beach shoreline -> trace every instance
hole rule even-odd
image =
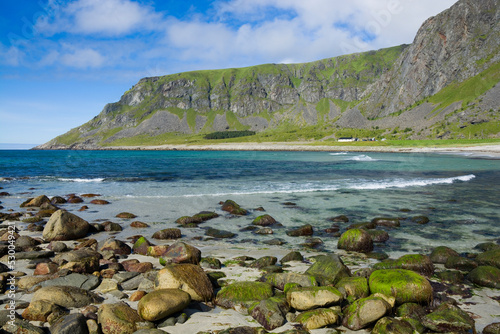
[[[102,150],[157,150],[202,151],[300,151],[323,152],[328,151],[359,152],[398,153],[432,153],[453,154],[466,155],[471,157],[500,159],[500,144],[496,144],[448,146],[422,146],[418,147],[376,146],[362,146],[344,145],[340,146],[332,145],[324,145],[308,144],[301,142],[271,142],[267,143],[220,143],[207,145],[193,144],[172,144],[145,146],[120,146],[99,148]]]

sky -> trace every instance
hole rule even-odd
[[[41,144],[88,121],[100,113],[105,104],[118,101],[123,93],[144,77],[157,76],[194,70],[242,67],[268,63],[302,63],[347,54],[411,43],[422,22],[455,4],[455,0],[171,0],[1,0],[0,4],[0,143]]]

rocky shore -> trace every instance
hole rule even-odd
[[[43,195],[25,200],[18,209],[0,211],[1,231],[0,287],[4,293],[1,299],[4,308],[0,313],[0,327],[7,333],[171,333],[240,333],[365,333],[500,333],[500,244],[492,242],[478,245],[467,253],[459,254],[445,245],[434,248],[430,254],[407,254],[396,259],[389,259],[382,253],[373,253],[374,244],[388,241],[392,229],[397,229],[400,223],[397,217],[376,217],[369,223],[354,224],[345,216],[332,217],[332,226],[328,232],[336,239],[338,252],[322,252],[315,247],[323,242],[311,224],[285,232],[298,240],[294,251],[280,246],[278,239],[261,246],[223,243],[231,232],[210,228],[210,220],[222,215],[229,222],[233,216],[247,216],[250,210],[230,200],[223,202],[217,212],[202,211],[196,215],[179,217],[177,227],[153,231],[149,224],[138,220],[132,212],[117,213],[115,221],[84,221],[77,211],[113,204],[98,198],[97,193],[49,198]],[[258,218],[248,220],[248,228],[257,233],[270,233],[279,223],[262,208],[257,208]],[[187,238],[183,231],[202,224],[207,227],[206,234]],[[126,225],[138,233],[126,238],[121,232]],[[426,224],[426,217],[419,217],[415,224]]]

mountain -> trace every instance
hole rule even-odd
[[[187,72],[159,77],[143,78],[122,96],[119,102],[107,104],[99,115],[90,121],[38,147],[42,149],[74,148],[83,149],[122,145],[149,145],[166,143],[216,131],[250,130],[256,132],[258,140],[319,139],[349,135],[409,139],[498,137],[500,133],[500,88],[497,84],[500,80],[500,13],[498,0],[460,0],[449,9],[425,21],[419,30],[412,44],[331,58],[304,64],[268,64],[243,68]]]

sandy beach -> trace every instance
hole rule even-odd
[[[471,145],[449,146],[407,147],[385,146],[358,146],[350,145],[338,146],[314,144],[306,144],[303,142],[285,142],[281,143],[277,142],[275,143],[221,143],[209,145],[186,144],[180,145],[171,145],[171,144],[152,146],[123,146],[109,147],[104,149],[117,150],[190,150],[194,151],[198,150],[203,151],[207,150],[220,151],[334,151],[357,152],[383,152],[406,153],[440,153],[469,155],[473,157],[500,158],[500,144]]]

